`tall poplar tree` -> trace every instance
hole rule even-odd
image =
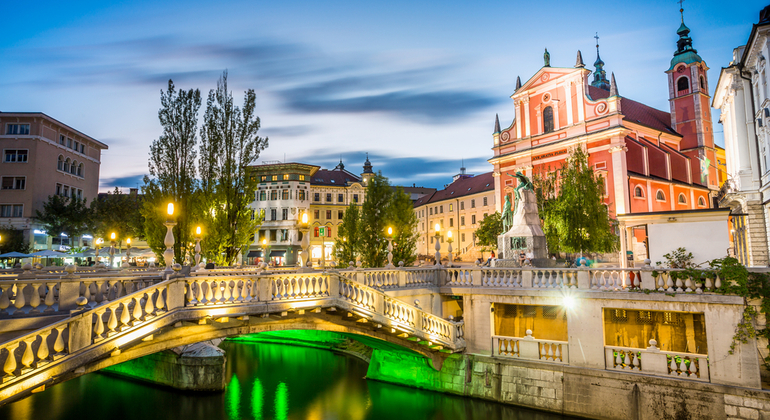
[[[387,225],[386,217],[392,192],[387,179],[379,171],[370,181],[367,187],[366,196],[362,207],[359,227],[361,260],[364,267],[383,267],[387,257],[387,241],[385,237]]]
[[[199,218],[194,205],[197,185],[195,164],[196,154],[198,112],[201,105],[201,98],[199,89],[181,90],[177,91],[172,80],[169,80],[167,92],[161,91],[161,107],[158,113],[163,132],[151,145],[148,164],[150,175],[144,177],[142,215],[145,219],[145,238],[151,248],[161,261],[165,248],[164,241],[166,230],[164,223],[168,218],[166,213],[167,203],[173,202],[175,206],[175,213],[173,217],[177,224],[174,230],[175,241],[174,250],[176,262],[182,263],[185,256],[192,253],[193,241],[192,225]]]
[[[351,203],[344,214],[342,222],[338,229],[337,239],[335,240],[336,258],[341,267],[346,267],[349,262],[356,260],[356,255],[360,252],[359,233],[359,223],[360,213],[357,203]]]
[[[203,126],[201,128],[201,141],[199,166],[201,178],[201,213],[206,229],[203,245],[203,254],[221,265],[233,264],[244,246],[248,244],[257,227],[261,222],[261,216],[252,211],[249,205],[255,198],[257,180],[249,172],[249,166],[268,145],[268,138],[259,137],[260,119],[255,115],[256,99],[255,91],[251,88],[244,93],[243,107],[236,106],[227,84],[227,71],[218,79],[217,87],[209,92]]]
[[[388,226],[392,226],[394,230],[392,242],[393,248],[393,259],[395,265],[402,260],[406,266],[412,265],[416,258],[415,252],[418,234],[415,230],[418,221],[411,198],[405,193],[401,187],[397,187],[392,193],[389,201],[386,222]]]

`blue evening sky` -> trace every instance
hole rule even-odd
[[[548,48],[553,66],[572,67],[579,48],[589,69],[595,59],[594,32],[598,32],[606,71],[615,73],[620,94],[663,110],[668,110],[666,71],[675,47],[680,19],[677,1],[623,2],[598,0],[537,2],[339,1],[154,1],[6,2],[0,40],[0,111],[41,111],[111,146],[102,156],[101,189],[137,187],[146,172],[149,145],[161,132],[157,117],[160,91],[171,77],[179,89],[200,88],[204,97],[225,68],[229,70],[229,84],[240,104],[245,89],[256,89],[263,135],[269,136],[270,144],[258,160],[300,161],[331,168],[342,158],[348,170],[359,174],[367,151],[374,166],[396,184],[440,187],[450,182],[464,159],[470,173],[488,172],[495,112],[500,114],[501,126],[508,126],[513,118],[512,94],[517,74],[525,81],[542,66],[543,48]],[[688,0],[683,6],[695,47],[709,66],[710,87],[715,87],[719,69],[730,62],[733,48],[744,44],[765,3],[751,0],[729,2]],[[721,144],[722,126],[713,127]]]

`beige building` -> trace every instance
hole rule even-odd
[[[464,167],[460,174],[456,175],[452,183],[443,189],[422,197],[415,201],[414,207],[418,220],[417,228],[419,236],[417,243],[417,254],[432,256],[435,252],[435,226],[438,222],[441,229],[441,234],[440,238],[442,255],[446,255],[448,248],[447,243],[448,231],[452,231],[452,246],[454,256],[464,261],[473,261],[482,256],[481,249],[476,243],[475,232],[483,218],[496,211],[495,202],[495,184],[492,172],[475,176],[464,173]]]
[[[0,172],[2,187],[0,194],[0,224],[24,231],[26,239],[34,243],[36,249],[46,249],[49,238],[34,220],[35,211],[42,209],[49,196],[56,194],[68,197],[84,198],[90,201],[97,197],[98,192],[101,151],[107,149],[107,145],[42,113],[0,112],[0,142],[3,154]],[[56,234],[52,237],[54,244],[67,239]],[[90,238],[86,238],[85,244],[90,245]]]

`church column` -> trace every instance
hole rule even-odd
[[[742,189],[750,187],[752,183],[751,168],[752,170],[747,127],[746,103],[745,92],[741,83],[739,82],[734,85],[734,90],[735,94],[733,103],[734,119],[736,125],[734,130],[735,138],[738,148],[738,173],[742,187]]]
[[[531,135],[530,122],[530,121],[529,98],[527,97],[522,99],[522,106],[524,106],[525,133],[525,137],[529,137]]]
[[[608,151],[611,153],[612,161],[612,177],[614,194],[615,210],[616,215],[628,213],[630,208],[629,195],[626,190],[627,188],[626,175],[627,177],[626,147],[621,143],[610,147]]]
[[[565,87],[566,99],[567,124],[568,126],[573,124],[572,101],[572,93],[571,95],[572,87],[572,82],[568,82]]]
[[[621,268],[628,268],[627,253],[628,248],[627,247],[627,229],[624,223],[621,221],[619,225],[620,241],[620,254],[619,256]]]
[[[522,128],[523,120],[521,110],[520,108],[522,103],[518,100],[515,100],[514,103],[516,122],[516,138],[521,140],[522,136]]]

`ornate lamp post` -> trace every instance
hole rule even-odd
[[[116,235],[113,231],[110,235],[111,245],[109,251],[109,263],[111,269],[113,266],[115,250],[116,242]]]
[[[196,237],[195,235],[196,244],[194,249],[195,253],[195,265],[194,270],[198,270],[199,268],[200,261],[201,257],[201,248],[200,244],[201,240],[201,227],[197,225],[196,230]]]
[[[127,238],[126,241],[127,245],[126,254],[127,261],[126,262],[127,266],[130,266],[130,254],[131,242],[131,238]]]
[[[300,267],[307,268],[309,259],[309,245],[310,243],[307,212],[304,212],[301,218],[300,232],[302,233],[302,239],[300,245],[302,252],[299,264]]]
[[[166,268],[163,272],[170,274],[174,272],[173,268],[172,268],[174,256],[174,252],[173,247],[175,243],[173,232],[173,228],[176,224],[172,219],[174,211],[174,204],[169,202],[167,209],[168,219],[164,224],[167,228],[167,232],[165,237],[164,242],[167,248],[164,252],[164,259],[166,264]]]
[[[263,262],[268,266],[269,266],[269,246],[267,245],[268,241],[266,236],[262,241]]]
[[[441,265],[440,241],[440,226],[437,222],[435,225],[435,248],[436,252],[435,255],[436,265],[439,266]]]
[[[448,245],[448,257],[449,265],[451,268],[453,260],[452,251],[453,251],[452,246],[453,239],[452,232],[450,229],[447,233],[448,237],[447,239]]]
[[[100,245],[105,241],[101,238],[97,238],[95,242],[95,263],[94,265],[98,267],[100,263],[99,260],[99,255]]]
[[[387,236],[388,244],[388,252],[387,256],[388,262],[386,268],[395,268],[395,267],[392,263],[393,256],[392,251],[393,250],[392,243],[392,239],[393,231],[392,227],[388,227],[387,231],[388,237]]]

